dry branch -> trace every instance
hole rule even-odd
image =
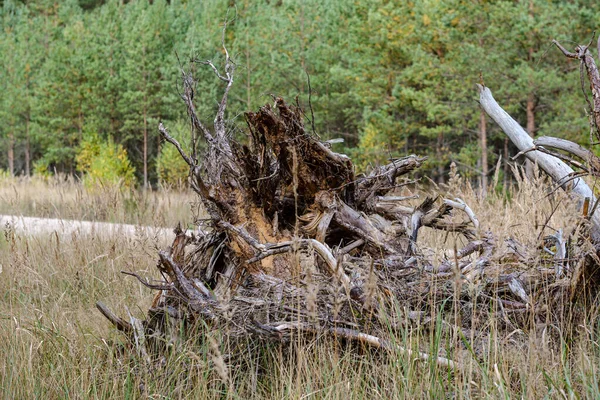
[[[540,137],[534,140],[534,144],[537,146],[551,147],[574,155],[583,160],[587,165],[590,172],[594,175],[598,175],[600,172],[600,158],[596,156],[593,152],[587,149],[582,146],[562,138],[546,137]]]
[[[596,137],[600,140],[600,74],[589,48],[593,40],[593,36],[592,39],[586,46],[578,45],[575,50],[575,52],[570,52],[563,47],[558,41],[553,40],[553,44],[557,46],[563,54],[569,58],[580,60],[581,64],[586,70],[588,79],[590,83],[590,87],[592,94],[592,102],[590,105],[592,127],[596,133]],[[598,48],[600,53],[600,36],[598,42]],[[583,83],[583,76],[582,78],[582,85]]]
[[[575,176],[575,171],[565,163],[559,159],[550,155],[537,151],[527,152],[525,156],[533,162],[538,164],[551,178],[565,190],[573,195],[583,204],[586,198],[595,203],[595,197],[591,189],[584,180],[578,177],[570,178]],[[491,92],[488,88],[478,84],[480,96],[480,103],[482,107],[486,112],[501,128],[520,151],[525,151],[534,147],[533,139],[529,135],[510,115],[500,107],[493,97]],[[600,210],[597,210],[591,217],[592,226],[591,233],[595,242],[600,243]]]

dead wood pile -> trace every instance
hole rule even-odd
[[[415,196],[399,197],[397,188],[414,184],[410,175],[427,160],[414,155],[394,159],[364,175],[356,175],[351,159],[334,151],[304,124],[307,116],[301,108],[274,97],[272,103],[246,115],[248,144],[238,144],[227,130],[225,116],[228,94],[234,79],[234,65],[227,52],[223,74],[210,61],[206,63],[224,83],[224,92],[211,130],[201,122],[193,102],[195,82],[190,73],[182,72],[183,94],[193,129],[192,152],[187,154],[161,123],[159,132],[176,147],[190,167],[190,183],[209,214],[208,220],[198,222],[194,233],[179,231],[171,247],[159,253],[157,267],[165,280],[153,283],[138,277],[143,284],[158,292],[145,320],[121,319],[100,303],[97,308],[145,354],[158,351],[181,334],[192,335],[199,326],[225,330],[230,338],[254,337],[283,341],[294,335],[324,334],[377,347],[392,347],[386,338],[408,324],[421,325],[431,307],[458,309],[460,325],[454,328],[485,335],[490,309],[498,313],[498,325],[512,331],[540,322],[549,323],[570,313],[578,301],[595,295],[596,249],[586,237],[594,236],[595,200],[592,192],[575,192],[573,180],[580,178],[560,169],[556,178],[535,155],[552,156],[553,165],[567,165],[540,145],[528,142],[516,128],[514,143],[523,138],[522,152],[538,163],[566,190],[581,198],[583,207],[578,237],[549,236],[538,249],[527,248],[511,239],[507,251],[500,251],[492,232],[480,232],[479,221],[467,203],[458,198],[426,197],[415,206],[406,205]],[[424,226],[463,235],[469,242],[441,263],[435,263],[419,249],[419,234]],[[482,107],[506,130],[511,118],[501,110],[487,88],[480,87]],[[578,166],[589,173],[597,159],[588,152]],[[200,139],[206,144],[204,154],[199,158],[197,150]],[[455,368],[453,361],[439,357],[438,363]]]

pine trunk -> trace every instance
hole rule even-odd
[[[30,176],[30,163],[31,158],[30,149],[30,119],[28,114],[26,121],[26,127],[25,148],[25,172],[26,176]]]
[[[13,176],[15,175],[14,162],[14,149],[15,143],[14,136],[14,132],[10,131],[8,138],[8,166],[10,175]]]
[[[147,159],[148,138],[147,119],[147,110],[144,104],[143,119],[144,124],[143,129],[143,166],[144,184],[144,188],[147,189],[148,187],[148,182]]]

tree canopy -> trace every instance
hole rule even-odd
[[[335,150],[351,153],[361,169],[408,151],[431,157],[425,169],[432,179],[442,181],[453,161],[472,179],[491,174],[498,157],[511,150],[497,128],[487,123],[476,102],[475,83],[483,81],[532,135],[552,135],[580,142],[588,140],[589,128],[584,95],[574,88],[581,87],[578,62],[566,60],[551,44],[552,38],[564,42],[588,42],[600,16],[600,5],[593,1],[501,1],[427,0],[416,2],[376,0],[241,0],[237,2],[165,0],[123,2],[118,0],[21,1],[3,0],[0,7],[0,136],[1,140],[0,167],[14,174],[30,175],[34,171],[88,173],[77,160],[91,139],[123,149],[140,186],[176,179],[168,162],[171,156],[161,142],[156,128],[160,120],[184,132],[187,121],[178,97],[177,79],[181,68],[195,68],[200,79],[195,98],[200,115],[212,118],[221,82],[196,61],[210,59],[218,64],[222,58],[221,38],[224,20],[229,21],[224,39],[236,63],[237,72],[227,117],[232,133],[244,124],[242,113],[271,101],[271,94],[298,101],[307,112],[307,125],[313,113],[316,132],[325,139],[342,137],[345,142]]]

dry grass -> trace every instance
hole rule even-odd
[[[96,221],[136,224],[172,228],[179,222],[187,223],[193,220],[192,210],[196,210],[195,197],[189,190],[178,190],[139,191],[113,186],[87,188],[72,177],[57,177],[44,178],[18,178],[0,177],[0,214]]]
[[[118,237],[106,240],[90,237],[74,237],[67,240],[55,237],[20,237],[9,230],[0,239],[0,352],[4,361],[0,371],[0,392],[3,398],[271,398],[330,398],[334,399],[359,398],[600,398],[599,376],[600,352],[597,304],[589,305],[589,316],[580,326],[576,337],[566,337],[557,326],[540,329],[534,324],[526,331],[518,330],[509,335],[496,333],[497,316],[492,309],[487,322],[494,332],[476,352],[470,345],[475,338],[461,335],[451,328],[453,314],[434,309],[417,330],[412,323],[394,334],[396,341],[406,347],[457,359],[465,369],[452,374],[431,362],[416,361],[403,354],[384,354],[331,342],[326,339],[296,338],[290,348],[249,340],[244,354],[232,354],[226,332],[208,332],[209,340],[182,340],[161,362],[150,365],[133,351],[120,352],[122,338],[95,309],[94,303],[101,299],[112,309],[126,317],[126,305],[133,316],[142,317],[154,294],[134,280],[119,273],[121,269],[139,271],[142,275],[155,277],[156,248],[148,239]],[[573,208],[562,194],[547,196],[545,183],[538,179],[532,183],[521,181],[509,193],[497,193],[480,200],[469,187],[454,182],[449,191],[469,203],[480,219],[483,229],[493,231],[498,243],[511,236],[530,246],[538,245],[537,237],[561,228],[568,229],[578,217]],[[40,183],[15,182],[0,188],[2,200],[12,199],[9,207],[16,212],[76,218],[105,215],[104,220],[151,223],[157,218],[141,210],[138,217],[131,217],[124,197],[107,208],[99,197],[85,192],[73,182],[42,186],[52,194],[40,195]],[[441,253],[439,249],[459,247],[461,239],[423,229],[422,246]],[[182,209],[192,195],[152,194],[153,213],[170,212],[169,201]],[[179,218],[170,213],[160,224],[168,226]],[[398,304],[398,314],[402,313],[402,304]]]

